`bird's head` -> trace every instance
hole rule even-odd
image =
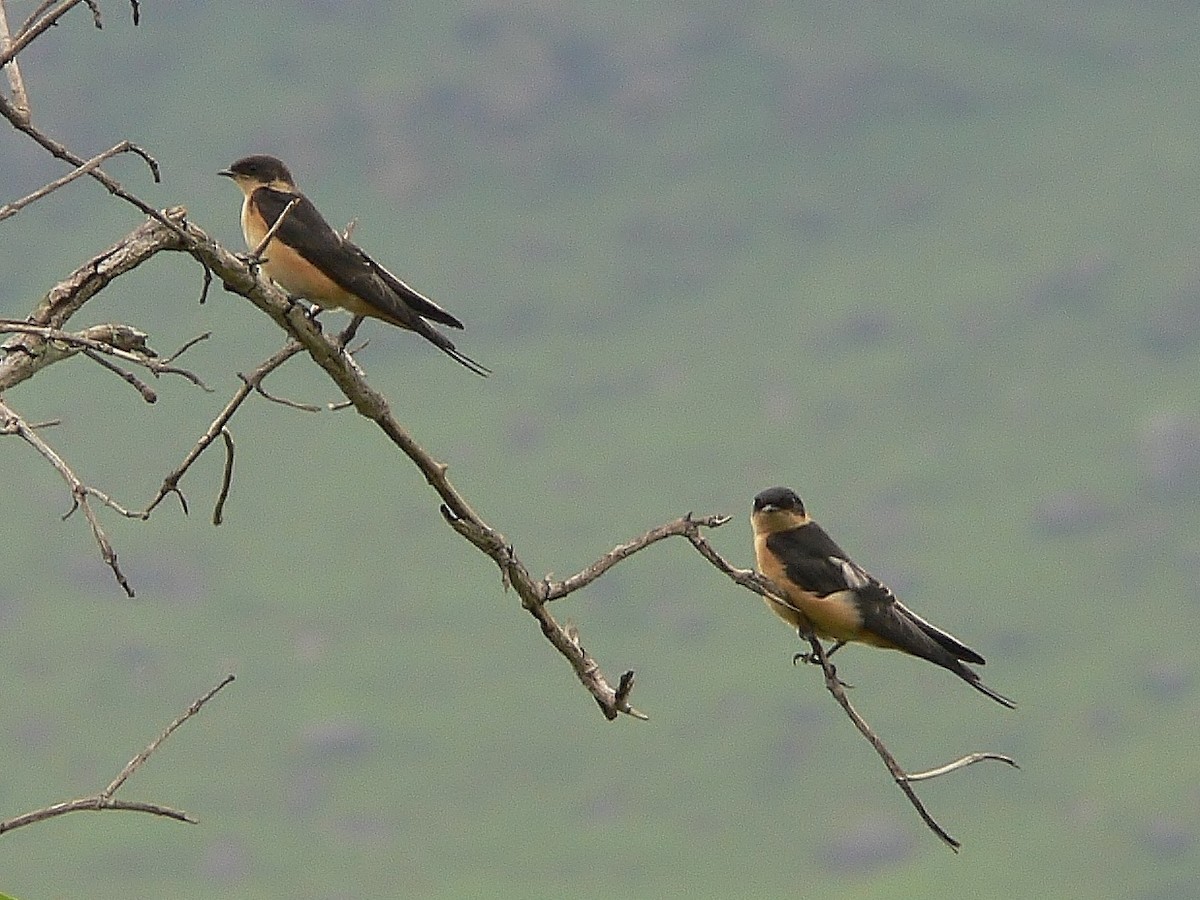
[[[783,487],[774,487],[760,492],[754,499],[751,520],[756,532],[772,532],[796,528],[810,521],[801,499],[793,490]]]
[[[266,186],[285,191],[295,191],[295,184],[291,174],[283,162],[274,157],[263,155],[253,155],[238,160],[226,170],[222,170],[218,174],[232,179],[244,192],[248,193],[259,187]]]

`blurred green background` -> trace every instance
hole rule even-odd
[[[184,480],[192,515],[168,501],[147,524],[103,516],[138,598],[122,596],[56,476],[24,443],[0,441],[0,759],[0,818],[98,789],[173,716],[228,671],[239,679],[171,740],[122,792],[192,811],[196,828],[128,813],[74,814],[0,840],[0,890],[21,898],[671,897],[1194,898],[1200,879],[1200,688],[1194,639],[1200,614],[1200,213],[1200,18],[1180,2],[485,2],[143,3],[140,28],[111,0],[99,32],[82,5],[20,57],[37,124],[86,157],[128,137],[161,161],[161,186],[130,156],[106,168],[151,203],[188,205],[194,222],[239,250],[238,193],[214,173],[251,151],[279,154],[335,226],[357,217],[356,241],[468,323],[459,345],[496,372],[480,381],[411,335],[371,323],[360,360],[403,422],[536,573],[571,574],[616,544],[687,511],[736,515],[712,540],[737,565],[753,561],[746,515],[757,490],[789,484],[837,539],[917,610],[989,657],[984,680],[1020,703],[1009,713],[938,668],[895,654],[848,648],[840,659],[856,703],[905,765],[917,770],[981,748],[1014,754],[1023,769],[981,766],[920,787],[930,809],[965,845],[955,856],[928,833],[811,670],[792,668],[795,636],[679,540],[656,545],[557,605],[611,677],[636,669],[635,702],[651,720],[607,722],[484,558],[446,527],[419,472],[354,412],[304,414],[254,399],[233,422],[238,465],[223,527],[209,524],[222,459],[212,452]],[[214,336],[184,358],[217,392],[163,379],[155,406],[84,359],[57,366],[5,398],[30,420],[62,419],[47,435],[85,479],[133,507],[145,503],[251,369],[283,342],[279,330],[240,298],[216,290],[202,307],[198,265],[161,256],[90,303],[74,322],[130,321],[166,353],[205,329]],[[0,224],[0,316],[24,317],[48,287],[141,222],[136,210],[81,181]],[[22,135],[0,128],[0,202],[20,197],[66,170]],[[269,391],[314,403],[338,399],[323,375],[299,357],[267,381]],[[10,19],[23,20],[34,0],[9,0]]]

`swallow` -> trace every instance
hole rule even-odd
[[[810,633],[836,642],[827,656],[851,641],[904,652],[946,668],[977,690],[1010,709],[1016,703],[982,683],[978,674],[963,663],[984,665],[984,658],[948,633],[930,624],[903,605],[888,587],[853,561],[807,513],[799,496],[789,488],[777,487],[762,491],[754,499],[751,521],[758,569],[782,591],[782,602],[765,597],[769,609],[804,636]]]
[[[298,201],[287,214],[265,249],[261,268],[291,295],[302,297],[323,308],[340,307],[355,315],[370,317],[416,332],[463,366],[482,377],[491,371],[458,350],[431,322],[462,330],[463,323],[429,298],[417,292],[367,255],[363,250],[333,229],[310,200],[298,189],[288,168],[279,159],[261,154],[242,158],[218,174],[232,179],[244,194],[240,220],[243,234],[250,251],[254,251],[292,200]]]

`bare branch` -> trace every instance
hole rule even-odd
[[[39,368],[58,362],[80,352],[99,362],[96,353],[112,356],[148,369],[155,375],[173,374],[184,378],[208,392],[212,391],[196,374],[188,370],[169,365],[167,360],[159,360],[155,351],[148,346],[146,333],[122,324],[105,324],[92,326],[78,333],[66,332],[58,329],[11,320],[0,319],[0,333],[11,332],[38,336],[45,341],[40,355],[25,344],[20,347],[29,356],[38,358]],[[132,378],[117,367],[102,363],[128,380]],[[176,358],[182,350],[170,358]],[[135,380],[129,383],[141,384]]]
[[[102,559],[112,571],[119,584],[131,599],[135,594],[118,564],[117,556],[89,501],[90,496],[96,496],[102,503],[128,518],[139,518],[139,513],[131,513],[102,492],[83,483],[62,458],[14,411],[0,400],[0,435],[10,434],[19,436],[37,450],[59,473],[69,486],[72,498],[72,506],[64,518],[69,517],[77,508],[82,510],[101,552]]]
[[[713,515],[695,519],[690,514],[650,530],[641,536],[614,548],[594,563],[575,575],[558,582],[547,580],[544,584],[544,602],[550,602],[573,592],[594,581],[619,562],[650,545],[670,536],[687,536],[698,533],[698,527],[716,528],[731,520],[729,516]]]
[[[828,659],[820,642],[814,635],[805,635],[813,649],[813,658],[822,668],[827,688],[860,732],[876,751],[895,781],[927,826],[945,843],[957,852],[961,843],[951,836],[930,814],[911,786],[909,777],[899,765],[884,743],[874,732],[865,720],[850,703],[843,684],[837,677],[836,669]]]
[[[194,824],[198,821],[185,812],[157,804],[113,799],[113,795],[124,783],[158,748],[173,732],[194,715],[217,693],[234,680],[234,675],[228,675],[218,684],[195,701],[154,740],[130,761],[107,787],[95,795],[70,801],[62,802],[9,819],[0,822],[0,835],[18,828],[75,811],[121,810],[142,812],[166,817]]]
[[[26,90],[19,66],[15,59],[11,58],[3,66],[8,80],[12,98],[12,106],[18,117],[25,123],[29,123],[31,111]],[[5,4],[5,0],[0,0],[0,59],[9,54],[13,45]]]
[[[100,801],[95,797],[88,797],[60,803],[6,820],[0,822],[0,834],[28,825],[71,812],[80,811],[121,810],[143,812],[166,817],[195,825],[198,821],[182,811],[156,804],[142,802],[117,800]]]
[[[302,350],[302,345],[290,339],[282,348],[265,361],[249,376],[243,376],[243,384],[212,423],[178,467],[166,476],[156,495],[140,515],[145,520],[168,494],[173,493],[179,497],[183,510],[187,513],[187,500],[177,485],[191,466],[222,432],[239,407],[266,376]]]
[[[40,0],[39,4],[34,9],[19,30],[19,33],[23,33],[29,30],[34,23],[49,9],[53,6],[56,0]]]
[[[286,218],[299,202],[300,197],[294,197],[284,208],[279,216],[264,235],[260,242],[250,255],[249,263],[256,264],[262,261],[264,252],[283,224]]]
[[[67,12],[84,0],[63,0],[56,9],[49,9],[52,4],[41,4],[35,12],[23,25],[21,30],[12,41],[10,46],[0,54],[0,65],[5,65],[34,40],[51,27]],[[99,28],[98,14],[93,8],[95,20]]]
[[[23,121],[19,113],[4,97],[0,96],[0,115],[6,118],[19,131],[27,135],[54,156],[78,167],[85,167],[88,161],[69,150],[66,146],[50,137],[27,121]],[[117,181],[97,167],[86,172],[90,177],[99,182],[112,194],[121,198],[172,231],[179,232],[179,226],[166,214],[156,209],[128,191]],[[159,178],[156,164],[148,152],[131,145],[131,150],[138,153],[151,165],[156,182]],[[73,3],[79,0],[66,0]]]
[[[320,406],[292,400],[272,394],[265,389],[259,379],[250,384],[258,394],[268,401],[300,411],[314,413],[323,410]],[[239,374],[243,381],[248,381],[247,377]],[[301,349],[297,344],[297,350]]]
[[[231,433],[227,427],[222,427],[221,433],[226,449],[226,457],[221,486],[214,510],[212,521],[214,526],[221,526],[223,519],[223,509],[228,496],[232,480],[234,461],[234,444]]]
[[[155,221],[144,223],[118,242],[79,267],[44,296],[25,322],[8,322],[5,329],[26,331],[31,336],[17,345],[21,353],[9,352],[0,362],[0,393],[31,377],[43,367],[57,360],[48,344],[49,338],[27,330],[39,326],[59,329],[89,300],[116,278],[142,264],[162,249],[182,247],[180,235]],[[166,211],[166,215],[179,223],[187,213],[181,206]],[[140,349],[137,344],[123,345],[126,338],[114,339],[112,345],[134,352]],[[128,341],[135,342],[136,329],[129,329]],[[94,340],[103,340],[97,335],[85,330],[84,335]],[[14,350],[11,340],[5,344],[5,349]],[[121,329],[129,326],[98,326]]]
[[[98,796],[105,799],[111,798],[130,776],[134,774],[158,748],[164,742],[181,726],[200,711],[207,702],[226,686],[235,680],[235,676],[229,673],[219,683],[192,702],[184,712],[174,720],[142,751],[133,757],[113,780]]]
[[[105,359],[95,351],[89,348],[85,348],[81,352],[90,359],[115,374],[128,384],[134,387],[140,394],[145,402],[152,404],[157,402],[157,394],[150,387],[130,373]]]
[[[163,363],[172,363],[190,349],[200,343],[211,338],[212,332],[205,332],[190,339],[186,342],[174,353],[163,359]]]
[[[911,782],[926,780],[945,775],[981,761],[989,760],[1003,762],[1014,768],[1019,768],[1018,764],[1010,757],[992,752],[975,752],[962,757],[952,762],[936,768],[917,773],[906,773],[904,780]]]
[[[142,157],[150,167],[156,182],[160,180],[156,161],[141,148],[128,141],[123,141],[108,150],[92,158],[66,175],[46,185],[23,198],[0,207],[0,222],[12,216],[23,208],[84,175],[91,173],[104,161],[121,153],[132,152]],[[0,0],[0,14],[4,10]],[[10,66],[16,67],[15,60]]]

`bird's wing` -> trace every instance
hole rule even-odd
[[[771,534],[767,540],[767,546],[784,562],[787,578],[800,588],[818,597],[822,597],[852,589],[868,583],[870,576],[853,562],[818,524],[810,522],[800,527]]]
[[[381,265],[359,248],[362,258],[371,268],[377,277],[383,281],[386,286],[422,317],[446,326],[459,329],[464,328],[463,323],[450,313],[430,299],[416,291]]]
[[[354,244],[346,240],[332,228],[310,200],[301,194],[264,187],[255,191],[255,200],[268,226],[273,225],[291,201],[299,196],[299,203],[288,213],[276,234],[277,238],[316,266],[340,287],[374,306],[401,326],[420,331],[416,323],[419,314],[394,292],[377,273],[375,264]],[[270,256],[269,245],[265,255]]]
[[[983,664],[983,657],[951,635],[918,616],[898,601],[890,588],[853,561],[818,524],[810,522],[800,528],[770,536],[774,548],[787,563],[786,574],[790,580],[818,597],[826,597],[839,592],[852,592],[865,629],[908,652],[944,665],[951,659]]]

